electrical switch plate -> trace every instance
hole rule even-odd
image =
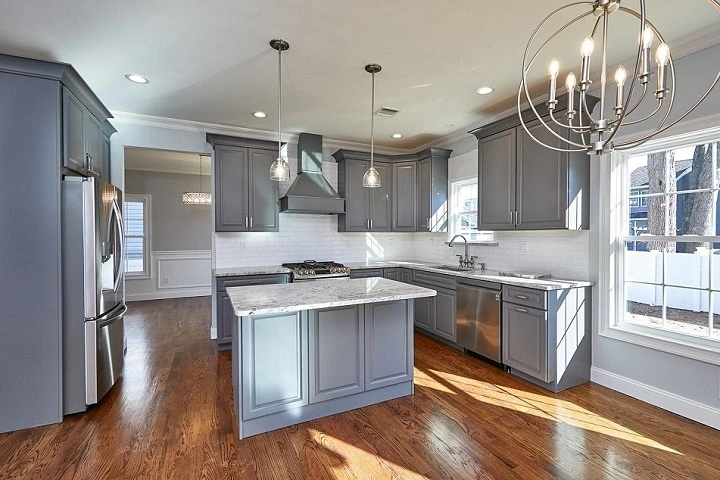
[[[169,277],[164,277],[163,279],[163,283],[165,284],[169,284]]]
[[[526,241],[519,241],[518,244],[518,251],[521,252],[528,252],[528,242]]]

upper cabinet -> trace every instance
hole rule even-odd
[[[589,194],[590,180],[589,157],[585,152],[568,153],[552,150],[537,143],[532,136],[552,147],[561,147],[565,144],[556,136],[546,130],[539,120],[526,121],[527,132],[515,116],[471,131],[478,139],[478,230],[502,230],[589,229]],[[568,131],[558,126],[555,131],[564,138],[573,139]],[[593,108],[598,99],[590,97],[589,109]],[[557,118],[565,118],[563,111],[556,112]],[[550,117],[544,117],[545,122],[551,122]],[[525,112],[522,118],[530,118]]]
[[[345,150],[339,150],[332,155],[338,163],[338,194],[346,199],[346,213],[338,215],[338,231],[373,232],[405,232],[426,231],[447,232],[448,214],[447,208],[448,192],[447,163],[451,150],[436,148],[431,148],[415,154],[390,156],[386,155],[376,155],[374,165],[380,175],[382,185],[378,188],[367,188],[362,186],[362,178],[370,166],[369,153]]]
[[[279,232],[279,183],[270,179],[270,168],[277,155],[277,145],[272,142],[208,134],[207,140],[214,148],[214,158],[215,190],[214,194],[215,212],[215,230],[229,232]]]

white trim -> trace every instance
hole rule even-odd
[[[152,196],[149,194],[138,194],[126,193],[123,198],[123,202],[139,202],[143,203],[143,229],[144,233],[143,237],[144,243],[143,255],[144,265],[144,272],[126,272],[124,276],[125,280],[144,280],[153,278],[152,243]]]
[[[706,405],[678,395],[613,373],[596,367],[591,367],[591,381],[663,409],[667,410],[716,429],[720,429],[720,409]]]
[[[126,301],[130,302],[135,301],[141,301],[176,298],[185,298],[203,296],[210,296],[212,292],[211,287],[199,287],[195,288],[190,288],[168,289],[162,291],[133,294],[126,294]]]
[[[185,251],[159,251],[153,252],[153,260],[155,267],[156,277],[156,286],[157,290],[184,290],[198,288],[205,288],[211,286],[211,275],[212,271],[211,262],[211,250],[187,250]],[[174,285],[162,283],[163,264],[173,262],[184,262],[194,260],[208,261],[209,272],[207,283],[179,284]]]
[[[217,328],[215,327],[211,327],[210,332],[210,339],[214,340],[217,339]]]
[[[260,140],[277,141],[277,132],[241,127],[209,123],[155,116],[119,111],[112,111],[113,118],[109,120],[116,128],[123,124],[193,132],[240,136]],[[362,143],[323,138],[323,144],[324,148],[333,149],[369,150],[369,145]],[[405,149],[375,145],[375,152],[389,155],[414,153],[421,149]],[[299,134],[282,134],[282,140],[289,143],[297,143]]]

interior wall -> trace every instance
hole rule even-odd
[[[720,428],[720,366],[715,365],[602,336],[598,332],[599,311],[597,301],[593,306],[593,380],[681,414],[690,415],[707,423],[713,420],[715,428]],[[717,73],[717,69],[720,64],[720,45],[677,60],[676,65],[678,86],[674,118],[688,108],[705,90],[709,82]],[[594,260],[591,264],[591,279],[597,282],[602,263],[609,260],[600,256],[600,231],[605,226],[597,224],[601,211],[610,207],[601,203],[596,188],[591,193],[591,232],[590,257]],[[687,126],[695,119],[706,117],[717,119],[717,114],[720,110],[720,97],[717,86],[715,91],[683,125]],[[609,159],[596,157],[592,161],[591,185],[598,185],[604,180],[601,174],[600,163]],[[595,286],[594,298],[598,298],[599,286]],[[663,136],[674,135],[672,129]],[[677,132],[688,128],[681,125]],[[716,119],[709,122],[717,125]]]

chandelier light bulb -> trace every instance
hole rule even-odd
[[[574,90],[577,84],[577,80],[575,74],[571,72],[567,75],[566,82],[566,86],[569,92],[575,91]]]
[[[626,69],[621,64],[617,69],[615,73],[615,81],[617,85],[622,86],[624,85],[627,78],[627,74]]]
[[[550,78],[554,79],[557,78],[559,71],[559,62],[557,59],[553,59],[550,63],[548,73],[549,71]]]
[[[289,181],[290,177],[290,173],[288,161],[284,157],[280,156],[272,163],[270,170],[271,175],[271,179],[275,181]]]
[[[367,188],[376,188],[381,186],[381,181],[379,173],[374,167],[370,167],[366,172],[363,177],[363,186]]]
[[[649,49],[651,46],[654,39],[654,34],[652,29],[648,26],[646,26],[642,33],[641,38],[642,45],[644,49]]]
[[[583,58],[587,58],[591,56],[594,50],[594,41],[592,37],[588,36],[589,37],[586,37],[581,46],[581,55]]]
[[[664,66],[668,64],[670,56],[670,51],[668,45],[665,43],[661,43],[658,47],[656,51],[656,62],[658,66]]]

